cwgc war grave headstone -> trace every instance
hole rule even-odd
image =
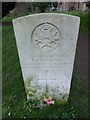
[[[78,35],[80,19],[77,17],[69,15],[64,14],[52,13],[40,13],[42,14],[37,14],[21,17],[13,20],[13,23],[16,40],[20,61],[23,76],[27,97],[27,99],[33,99],[42,98],[42,96],[46,95],[51,96],[57,99],[63,99],[63,97],[66,101],[69,96],[71,81],[74,61]]]

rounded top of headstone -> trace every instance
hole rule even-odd
[[[33,14],[20,17],[16,18],[11,21],[15,22],[19,22],[17,21],[24,19],[31,17],[30,18],[32,17],[39,16],[51,16],[55,17],[59,16],[62,17],[60,16],[66,17],[73,18],[79,21],[80,21],[80,17],[72,15],[59,13],[39,13],[37,14]]]

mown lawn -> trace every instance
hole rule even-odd
[[[13,14],[5,16],[1,21],[4,22],[12,22],[13,19],[23,16],[31,14],[32,13],[13,13]]]
[[[85,92],[85,89],[81,83],[79,76],[75,73],[73,75],[72,79],[72,83],[70,97],[69,102],[64,105],[56,104],[52,106],[49,106],[38,109],[31,106],[32,104],[30,100],[29,103],[26,99],[25,89],[24,86],[21,70],[18,56],[15,39],[13,30],[14,29],[10,26],[6,27],[3,27],[2,30],[2,54],[3,52],[2,61],[2,73],[3,81],[2,79],[3,84],[2,85],[3,89],[2,94],[3,92],[3,106],[2,104],[3,112],[3,118],[6,118],[6,120],[12,118],[12,120],[19,118],[33,118],[37,119],[44,118],[52,118],[50,119],[59,118],[66,118],[71,120],[75,118],[79,118],[83,119],[88,117],[88,99]]]

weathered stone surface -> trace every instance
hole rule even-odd
[[[27,96],[28,99],[33,98],[42,98],[42,96],[46,95],[51,96],[55,98],[60,99],[64,98],[67,99],[69,95],[73,68],[74,61],[76,48],[78,34],[79,28],[79,24],[80,20],[79,17],[77,17],[69,15],[54,13],[43,13],[41,14],[37,14],[21,17],[13,20],[13,23],[16,40],[19,56],[24,80]]]

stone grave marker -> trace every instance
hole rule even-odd
[[[71,81],[73,70],[74,61],[76,48],[78,35],[80,19],[79,17],[64,14],[52,13],[42,13],[38,14],[35,14],[22,17],[13,20],[14,33],[15,33],[16,40],[18,52],[19,55],[22,72],[25,86],[27,97],[27,99],[38,99],[45,95],[51,96],[57,99],[63,99],[67,100],[69,96],[70,90]]]

